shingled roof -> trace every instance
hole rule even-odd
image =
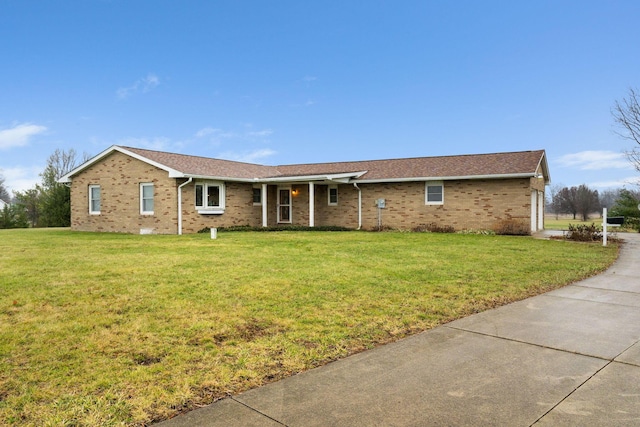
[[[116,150],[131,155],[167,170],[172,177],[205,177],[244,181],[248,180],[261,181],[306,178],[342,175],[349,175],[354,182],[382,182],[411,180],[516,177],[529,177],[542,175],[548,184],[549,176],[544,150],[484,154],[408,158],[364,161],[323,163],[270,166],[135,148],[131,147],[113,146],[65,176],[61,181],[70,181],[71,177],[89,165]]]

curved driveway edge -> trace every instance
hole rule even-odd
[[[640,424],[640,234],[619,234],[625,241],[619,258],[609,270],[599,275],[548,293],[455,321],[428,331],[223,400],[158,424],[163,427],[202,426],[408,426],[494,425],[515,426],[624,426]]]

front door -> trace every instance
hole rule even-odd
[[[291,223],[291,188],[278,188],[278,223]]]

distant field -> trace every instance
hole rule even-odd
[[[215,241],[207,234],[168,236],[80,233],[63,230],[0,230],[0,425],[35,426],[85,426],[146,425],[225,396],[252,388],[452,320],[549,290],[603,271],[617,257],[616,245],[580,244],[520,237],[417,233],[328,232],[220,233]]]
[[[545,229],[550,230],[566,230],[569,228],[569,224],[576,225],[584,224],[585,225],[589,225],[594,224],[602,228],[602,218],[595,216],[587,221],[583,221],[579,219],[575,220],[569,217],[562,217],[556,220],[554,216],[547,214],[545,218]],[[623,232],[634,232],[635,230],[631,229],[627,229],[623,227],[615,227],[617,228],[612,228],[608,231]]]
[[[583,224],[589,225],[594,224],[601,226],[602,222],[602,218],[594,218],[587,221],[583,221],[579,219],[563,218],[555,219],[555,217],[550,218],[548,215],[545,219],[545,229],[552,230],[567,230],[570,224],[576,225]]]

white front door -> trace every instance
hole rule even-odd
[[[278,214],[278,223],[291,223],[291,188],[278,188],[278,204],[277,208]]]

